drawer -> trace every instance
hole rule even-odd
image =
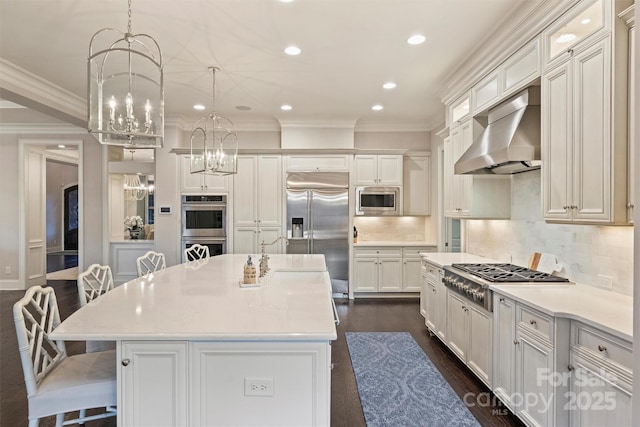
[[[630,370],[633,368],[633,362],[632,345],[628,342],[598,329],[591,327],[579,322],[574,321],[572,324],[572,341],[573,345],[584,349],[596,355],[604,360],[612,361]]]
[[[553,342],[553,318],[530,307],[519,305],[518,304],[516,313],[518,325],[525,330],[534,332],[545,337]]]
[[[420,258],[420,253],[423,252],[432,252],[436,251],[434,246],[429,246],[431,247],[403,247],[402,250],[402,254],[403,258]]]
[[[440,272],[438,267],[423,260],[422,263],[422,268],[426,278],[430,281],[430,282],[436,284],[439,279]]]
[[[373,247],[371,248],[358,248],[354,250],[354,256],[357,257],[402,257],[402,252],[401,248],[377,248]]]

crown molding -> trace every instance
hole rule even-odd
[[[88,130],[70,124],[62,123],[58,124],[54,123],[0,123],[0,134],[35,134],[39,135],[44,134],[58,134],[89,135]]]
[[[53,116],[58,112],[67,118],[71,118],[73,123],[82,123],[87,121],[87,100],[47,80],[0,57],[0,93],[8,100],[15,101],[16,97],[23,101],[37,105],[24,105]]]
[[[520,48],[537,36],[558,17],[579,2],[581,0],[542,0],[530,9],[519,8],[506,18],[501,24],[497,26],[498,30],[491,34],[479,43],[473,51],[473,55],[465,59],[452,68],[454,71],[449,79],[445,81],[444,88],[441,97],[444,103],[448,104],[462,95]]]
[[[619,18],[622,19],[629,28],[633,27],[635,24],[635,17],[634,12],[635,8],[635,4],[633,4],[618,14]]]
[[[355,126],[355,132],[429,132],[430,130],[429,124],[425,121],[401,121],[387,122],[373,121],[359,120]]]
[[[357,120],[282,120],[278,119],[281,129],[290,128],[337,128],[342,129],[347,128],[354,129]]]

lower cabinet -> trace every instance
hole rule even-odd
[[[232,425],[330,425],[330,411],[331,349],[329,342],[162,342],[126,341],[119,344],[119,426],[195,426]]]
[[[251,254],[261,254],[261,242],[269,243],[272,242],[282,235],[280,227],[263,227],[259,229],[255,227],[236,227],[234,230],[234,253]],[[283,253],[282,247],[283,243],[280,241],[273,245],[267,246],[265,248],[265,253]]]
[[[487,385],[491,386],[492,318],[491,313],[453,292],[447,291],[446,320],[447,329],[446,342],[449,348]]]
[[[504,404],[510,410],[515,413],[513,400],[515,389],[515,347],[514,342],[516,339],[515,328],[516,330],[515,315],[515,302],[506,298],[494,295],[493,312],[494,317],[493,322],[494,333],[493,334],[493,390],[495,394]]]
[[[421,300],[424,300],[424,304],[426,312],[425,323],[429,331],[441,340],[446,343],[446,318],[447,290],[442,282],[443,270],[435,264],[423,261],[425,276],[425,284],[422,288],[426,291],[421,294]]]

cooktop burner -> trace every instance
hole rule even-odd
[[[567,278],[556,276],[546,273],[511,264],[477,264],[455,263],[451,266],[491,282],[569,282]]]

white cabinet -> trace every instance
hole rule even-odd
[[[473,134],[478,135],[482,129],[480,123],[474,119],[470,119],[450,129],[450,134],[444,141],[444,215],[448,217],[461,218],[475,218],[498,219],[510,218],[511,192],[510,176],[470,175],[455,175],[454,170],[454,164],[473,142]]]
[[[429,331],[445,343],[447,329],[446,324],[447,290],[442,282],[442,278],[444,273],[442,269],[436,265],[423,260],[425,276],[425,287],[426,295],[421,295],[421,298],[425,300],[424,304],[426,311],[426,316],[425,323]]]
[[[200,173],[196,173],[192,174],[190,171],[190,156],[182,156],[180,173],[181,179],[181,193],[185,194],[216,193],[227,193],[230,191],[231,175],[222,176],[212,175]]]
[[[281,235],[282,231],[283,193],[281,161],[281,155],[238,155],[238,172],[234,177],[234,253],[255,253],[260,251],[259,243],[263,241],[269,243]],[[282,253],[281,242],[275,245],[266,247],[268,252],[275,253]]]
[[[402,292],[402,253],[401,248],[357,248],[354,252],[354,278],[355,282],[354,289],[355,292]]]
[[[184,426],[189,425],[188,390],[188,371],[187,367],[188,347],[187,342],[159,342],[125,341],[118,347],[118,372],[120,388],[118,395],[118,411],[119,425],[126,426]]]
[[[450,290],[447,294],[446,313],[447,337],[446,344],[486,385],[491,386],[492,317],[491,313],[478,306],[474,305],[470,301]]]
[[[629,43],[628,56],[629,54],[628,69],[628,109],[628,159],[627,166],[628,170],[627,189],[627,201],[626,205],[627,211],[627,222],[633,223],[633,213],[635,201],[634,190],[635,192],[635,137],[639,125],[635,118],[636,111],[635,98],[634,94],[637,86],[635,49],[636,44],[635,35],[635,23],[634,14],[635,6],[633,5],[620,14],[621,18],[626,22],[629,27],[628,37]]]
[[[427,156],[405,156],[403,162],[403,215],[430,215],[431,211],[430,207],[431,193],[430,177],[431,175],[431,158],[428,154]]]
[[[447,111],[448,113],[447,122],[449,127],[453,127],[469,117],[471,112],[471,97],[470,93],[466,93],[451,103]]]
[[[422,252],[435,252],[437,248],[435,247],[403,247],[402,250],[403,268],[402,277],[403,277],[402,284],[402,290],[405,292],[421,292],[422,274],[422,260],[420,254]]]
[[[321,154],[296,154],[284,157],[285,165],[285,170],[288,172],[311,172],[315,171],[330,172],[350,172],[350,156],[337,154],[333,155]]]
[[[362,186],[402,186],[403,182],[403,156],[390,154],[356,155],[354,168],[355,176],[355,185]]]
[[[549,221],[607,224],[624,224],[627,220],[627,193],[628,121],[627,117],[628,95],[626,74],[628,55],[626,48],[628,33],[624,31],[608,31],[611,2],[588,1],[583,4],[600,10],[604,7],[604,16],[591,33],[587,33],[582,41],[565,51],[558,52],[555,58],[547,51],[547,59],[553,59],[554,68],[550,68],[542,75],[542,124],[542,189],[543,217]],[[548,43],[560,29],[554,27],[546,37]]]
[[[492,380],[494,393],[511,411],[515,413],[513,400],[515,389],[515,349],[514,342],[516,338],[515,327],[516,329],[515,314],[515,302],[494,293],[493,312],[494,317],[493,322],[494,327],[493,340],[493,373]]]
[[[633,356],[631,343],[577,321],[571,321],[571,378],[568,407],[570,414],[571,427],[622,426],[632,425],[631,410],[633,376],[632,372]]]

